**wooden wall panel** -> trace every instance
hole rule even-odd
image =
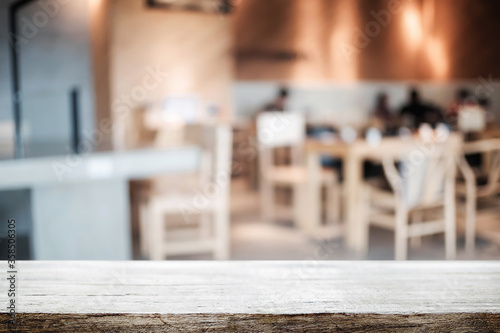
[[[237,69],[237,78],[242,79],[261,79],[308,80],[327,79],[332,76],[336,76],[347,79],[355,78],[355,60],[346,58],[338,45],[344,40],[348,40],[353,36],[348,27],[356,24],[356,2],[351,0],[310,0],[306,1],[288,0],[276,0],[268,1],[252,0],[250,1],[241,1],[235,12],[235,42]],[[287,59],[286,54],[290,55]]]
[[[100,136],[96,140],[96,149],[100,151],[112,150],[112,132],[104,125],[112,119],[110,96],[110,60],[109,56],[110,50],[110,0],[93,0],[89,2],[91,38],[92,52],[91,51],[92,59],[93,79],[95,107],[95,119],[96,127]]]
[[[230,97],[231,84],[233,80],[233,64],[232,47],[233,39],[231,31],[232,24],[230,16],[152,8],[146,7],[146,1],[130,0],[113,0],[112,5],[112,31],[111,64],[112,102],[114,106],[116,130],[115,145],[118,149],[123,142],[123,128],[122,123],[126,121],[126,115],[118,109],[124,107],[120,97],[130,94],[143,85],[143,81],[150,69],[168,73],[154,89],[148,89],[145,97],[132,103],[131,112],[153,102],[159,102],[169,95],[197,94],[205,101],[213,101],[221,107],[222,119],[230,120],[232,116]]]
[[[498,17],[500,13],[500,1],[494,0],[434,0],[436,7],[434,25],[434,34],[442,39],[449,56],[449,79],[462,79],[466,78],[475,79],[479,76],[487,77],[491,75],[495,78],[500,78],[500,45],[497,40],[500,33],[500,21]]]
[[[312,81],[331,80],[337,81],[366,80],[433,80],[440,81],[462,79],[476,79],[478,75],[500,77],[500,46],[495,40],[500,32],[500,21],[495,17],[500,11],[500,2],[494,0],[276,0],[242,0],[236,8],[235,19],[236,73],[239,80],[270,80]],[[295,53],[299,56],[294,59],[282,60],[262,56],[263,51],[272,50]]]

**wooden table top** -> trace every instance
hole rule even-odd
[[[305,145],[305,151],[312,152],[330,154],[339,157],[346,157],[352,145],[341,140],[329,141],[324,141],[316,139],[307,139]]]
[[[18,262],[17,322],[11,328],[41,332],[62,328],[79,332],[87,330],[128,331],[143,331],[147,329],[198,331],[202,329],[219,328],[223,331],[267,331],[278,328],[288,330],[353,329],[357,327],[361,332],[397,325],[401,328],[418,327],[437,331],[452,327],[500,329],[500,262],[334,262],[330,261],[274,262],[147,262],[143,261],[125,262]],[[1,281],[1,304],[7,304],[7,279]],[[4,307],[0,316],[1,329],[7,325],[8,316]]]
[[[500,149],[500,138],[490,138],[488,139],[484,139],[467,142],[464,143],[464,152],[467,153],[475,153],[486,152],[498,149]]]
[[[379,159],[383,156],[391,156],[395,157],[403,153],[407,153],[409,149],[416,148],[423,148],[428,144],[422,140],[418,136],[414,136],[407,139],[402,139],[399,137],[384,137],[377,145],[371,145],[364,139],[359,139],[352,143],[347,143],[340,140],[332,141],[324,141],[313,139],[306,140],[305,148],[306,152],[310,152],[327,154],[341,158],[345,158],[348,154],[352,153],[364,157],[372,159]],[[458,149],[462,146],[462,135],[455,133],[451,133],[448,139],[452,142],[454,146]]]
[[[500,138],[500,126],[494,126],[487,129],[483,132],[482,131],[481,136],[483,139],[496,138]]]

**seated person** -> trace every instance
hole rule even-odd
[[[452,117],[456,118],[458,115],[461,108],[468,105],[475,104],[475,103],[471,97],[471,93],[466,89],[459,89],[456,95],[455,100],[451,103],[446,112],[446,116],[448,117]]]
[[[421,101],[420,96],[418,92],[414,87],[410,91],[410,99],[408,103],[401,108],[400,113],[400,117],[403,118],[403,124],[409,127],[414,129],[418,129],[422,123],[427,123],[433,126],[442,121],[443,119],[441,111],[436,107],[430,104],[425,103]]]
[[[391,112],[388,105],[388,96],[384,93],[380,93],[377,97],[376,105],[372,113],[373,121],[373,126],[380,129],[383,133],[390,133],[394,132],[397,126],[395,117]]]
[[[486,120],[488,127],[494,127],[496,122],[495,116],[491,107],[490,100],[487,98],[480,98],[479,100],[478,98],[478,103],[479,107],[483,109],[486,113]]]
[[[282,112],[286,110],[288,97],[289,95],[288,89],[284,87],[280,88],[279,92],[275,100],[268,104],[263,108],[263,111],[280,111]]]
[[[472,95],[468,89],[462,88],[457,91],[456,96],[454,101],[450,104],[445,112],[445,116],[446,122],[454,128],[458,127],[458,117],[461,109],[465,108],[463,107],[473,106],[477,104],[475,99],[472,96]]]

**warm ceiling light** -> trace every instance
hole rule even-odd
[[[415,6],[411,5],[413,6],[407,8],[404,13],[404,28],[405,36],[411,47],[415,48],[421,43],[423,35],[421,17],[419,10]]]
[[[94,12],[99,10],[103,5],[103,1],[101,0],[90,0],[89,7],[90,5],[90,10]]]

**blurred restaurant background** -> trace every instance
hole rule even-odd
[[[0,258],[7,258],[7,220],[16,219],[17,259],[54,260],[144,260],[193,259],[240,260],[455,259],[500,260],[500,47],[497,40],[500,30],[500,2],[491,0],[7,0],[0,2],[0,221]]]

